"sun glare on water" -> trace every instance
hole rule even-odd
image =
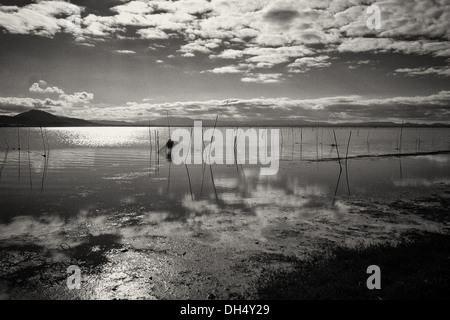
[[[80,146],[93,147],[109,147],[130,146],[137,145],[148,142],[148,128],[130,127],[72,127],[70,128],[58,128],[62,135],[72,144]]]

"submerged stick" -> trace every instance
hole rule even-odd
[[[202,181],[200,193],[200,197],[202,196],[204,183],[204,176],[205,172],[206,164],[203,160],[203,153],[202,156]],[[204,132],[202,127],[202,150],[206,149],[205,148],[204,139]]]
[[[335,131],[333,128],[333,131],[335,143],[337,154],[340,167],[341,166],[341,162],[339,153],[337,140],[336,137]],[[342,171],[342,166],[341,169]]]
[[[30,143],[31,129],[32,128],[28,127],[28,133],[27,146],[27,150],[29,154],[30,152]]]
[[[342,166],[341,169],[339,173],[337,183],[335,188],[333,200],[332,205],[332,207],[334,207],[336,199],[338,188],[339,186],[342,173]]]
[[[202,196],[203,192],[204,181],[204,177],[206,168],[206,164],[202,159],[203,164],[202,169],[202,182],[200,196]],[[213,131],[210,142],[212,145],[213,140],[218,118],[218,116],[217,114],[215,121],[214,128],[213,126]],[[204,145],[203,132],[203,128],[202,131],[202,139],[203,149],[205,149]],[[210,163],[211,151],[211,147],[210,150],[208,157]]]
[[[194,197],[193,195],[191,181],[189,172],[187,164],[187,160],[188,152],[186,152],[185,162],[184,160],[184,162],[187,173],[189,185],[190,188],[191,200],[194,201]],[[191,146],[192,128],[191,128],[189,144],[188,150],[190,150]]]
[[[210,143],[212,144],[213,140],[216,127],[218,118],[218,116],[217,114],[215,121],[215,123],[213,128],[213,132],[212,134]],[[210,160],[211,156],[211,148],[210,146],[209,159],[210,164],[211,162]]]
[[[9,144],[6,136],[3,130],[4,129],[0,127],[0,129],[2,133],[6,143],[7,147],[8,150],[9,148]]]
[[[302,126],[300,129],[300,137],[301,135],[300,140],[300,162],[302,159],[302,143],[303,139]]]
[[[346,161],[347,163],[348,156],[349,146],[352,133],[352,131],[350,131],[348,141],[346,152],[345,162]]]
[[[47,145],[47,153],[50,153],[50,149],[48,137],[47,133],[47,129],[45,127],[44,131]]]
[[[7,161],[8,151],[9,153],[8,148],[5,153],[5,155],[2,163],[0,167],[0,181],[1,183],[1,178],[3,170],[4,167]]]
[[[18,148],[18,180],[20,183],[21,171],[21,151],[19,147]]]
[[[334,195],[333,202],[332,206],[334,206],[338,189],[342,172],[343,171],[341,163],[340,158],[338,147],[338,144],[334,128],[333,131],[333,132],[335,143],[338,158],[340,169],[340,170],[337,183],[336,186]]]
[[[30,155],[29,146],[29,135],[28,137],[28,150],[27,154],[28,156],[29,172],[30,189],[31,192],[33,187],[32,184],[32,171]]]
[[[21,150],[20,137],[20,131],[18,126],[17,129],[18,137],[17,135],[18,139],[18,150]]]
[[[216,202],[218,202],[219,201],[216,188],[213,175],[212,167],[210,164],[209,168],[210,166],[210,172],[212,181],[213,189],[215,194]]]
[[[399,154],[401,154],[402,146],[402,142],[403,126],[403,120],[402,122],[400,133],[399,144]]]
[[[170,119],[168,111],[166,110],[168,125],[168,130],[169,140],[170,138]]]
[[[348,140],[346,153],[345,160],[346,178],[348,194],[350,197],[350,190],[348,176],[348,165],[347,167],[348,159],[348,153],[352,131],[350,131]]]
[[[44,155],[41,156],[46,157],[47,154],[46,149],[44,137],[43,133],[42,126],[40,126],[40,131],[43,144],[44,151]]]
[[[291,161],[293,161],[294,154],[295,144],[294,128],[295,127],[291,126],[292,132],[292,146],[291,157]]]

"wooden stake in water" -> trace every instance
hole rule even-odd
[[[293,161],[294,153],[295,145],[295,141],[294,128],[295,127],[291,126],[292,136],[292,146],[291,157],[291,161]]]
[[[149,175],[150,177],[150,172],[152,164],[152,137],[150,125],[150,120],[149,122],[148,132],[149,136]]]
[[[47,133],[47,129],[45,127],[44,131],[47,145],[47,154],[51,153],[50,152],[50,148],[49,141]]]
[[[159,140],[159,131],[156,131],[157,137],[157,143],[158,157],[159,157],[160,150],[159,145],[160,147]]]
[[[30,143],[31,129],[32,128],[28,127],[28,133],[27,146],[27,150],[29,154],[30,152]]]
[[[347,163],[348,156],[349,146],[352,133],[352,131],[350,131],[348,141],[346,152],[345,162],[346,161]]]
[[[202,183],[201,187],[200,196],[201,197],[203,193],[204,179],[205,172],[206,168],[206,163],[202,161],[203,162],[202,169]],[[214,136],[215,129],[217,124],[218,116],[218,114],[216,117],[214,126],[213,131],[210,142],[212,144]],[[204,148],[204,144],[203,133],[203,129],[202,132],[202,136],[203,150]],[[209,159],[209,163],[210,161],[211,154],[211,150],[210,148]],[[210,164],[210,169],[212,175],[212,171],[211,166]],[[214,187],[215,189],[215,186]]]
[[[340,158],[338,147],[337,139],[335,134],[335,130],[333,129],[334,138],[335,142],[338,159],[340,168],[340,170],[337,183],[336,186],[334,194],[333,202],[332,206],[334,206],[336,198],[337,192],[339,185],[342,172],[343,171],[341,163]]]
[[[347,166],[348,160],[348,154],[350,142],[351,137],[352,133],[352,131],[350,131],[348,140],[346,153],[345,160],[346,178],[348,194],[350,197],[350,190],[348,176],[348,164]]]
[[[21,150],[20,137],[20,132],[19,127],[17,127],[18,139],[18,148],[16,149]]]
[[[187,164],[187,160],[188,152],[186,152],[185,162],[184,160],[184,162],[187,173],[187,174],[189,185],[191,197],[191,200],[194,201],[194,197],[193,195],[191,181],[189,172]],[[192,132],[192,128],[191,128],[189,144],[188,150],[192,149],[191,148]]]
[[[8,150],[9,148],[9,144],[6,136],[3,130],[4,129],[0,127],[0,129],[5,140],[7,147]]]
[[[335,143],[337,154],[340,167],[341,165],[340,156],[339,154],[338,145],[336,137],[335,131],[333,128],[333,131]],[[341,169],[342,171],[342,166]]]
[[[399,144],[399,154],[401,154],[402,146],[402,141],[403,125],[403,121],[402,121],[400,133]]]
[[[168,111],[166,111],[168,124],[168,130],[169,140],[170,138],[170,119]]]
[[[40,131],[43,144],[44,151],[44,155],[41,156],[46,157],[47,154],[46,149],[45,141],[43,133],[42,126],[40,126]]]

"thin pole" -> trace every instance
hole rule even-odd
[[[168,111],[166,110],[168,124],[168,128],[169,138],[170,140],[170,119]]]
[[[32,128],[28,127],[28,133],[27,146],[27,150],[29,154],[30,151],[30,141],[31,129]]]
[[[40,126],[40,131],[43,144],[44,150],[44,155],[41,155],[45,157],[46,157],[47,151],[46,153],[46,149],[44,137],[43,133],[42,126]]]
[[[8,150],[9,148],[9,144],[6,136],[3,130],[4,129],[0,127],[0,129],[2,133],[6,143],[7,147]]]
[[[18,150],[22,149],[21,148],[20,141],[20,131],[18,126],[17,129],[18,137],[17,135],[18,139]]]
[[[47,130],[45,127],[44,131],[47,145],[47,150],[49,154],[50,151],[49,141],[48,139]]]
[[[190,176],[187,164],[187,157],[188,153],[187,151],[186,155],[184,163],[185,163],[185,167],[187,172],[188,180],[190,189],[191,199],[193,202],[194,198],[192,191],[192,188]],[[191,145],[192,129],[191,127],[190,138],[188,150],[189,149],[190,151]]]
[[[349,196],[351,195],[350,190],[348,176],[348,165],[347,167],[348,159],[348,153],[352,131],[350,131],[348,141],[347,147],[345,160],[346,178],[348,194]]]
[[[351,137],[352,133],[352,131],[350,131],[348,141],[345,160],[347,162],[349,147]]]
[[[340,167],[341,165],[340,156],[339,154],[338,145],[335,133],[335,130],[333,129],[334,138],[336,147],[337,154],[339,163]],[[341,169],[342,171],[342,166]]]
[[[402,141],[403,125],[403,120],[402,122],[400,134],[399,147],[399,154],[401,154],[402,145]]]

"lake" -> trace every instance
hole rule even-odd
[[[281,253],[299,256],[328,242],[350,245],[358,243],[402,238],[404,232],[412,230],[439,231],[448,230],[448,224],[425,217],[418,213],[413,218],[400,215],[395,210],[405,210],[400,204],[423,198],[426,205],[438,206],[441,202],[435,197],[445,196],[450,177],[450,128],[391,128],[316,128],[280,128],[280,161],[278,173],[270,176],[260,175],[260,164],[202,164],[176,165],[167,159],[164,150],[158,153],[155,137],[158,133],[161,148],[168,137],[168,128],[124,127],[77,127],[66,128],[3,128],[6,139],[0,137],[0,232],[5,251],[15,253],[15,246],[38,246],[32,250],[36,265],[61,262],[76,257],[60,248],[79,248],[77,259],[85,261],[92,258],[100,275],[108,267],[108,277],[127,272],[122,265],[127,264],[129,269],[137,268],[117,256],[117,249],[125,246],[128,254],[135,253],[134,259],[147,266],[144,272],[162,275],[164,279],[150,296],[157,298],[204,298],[205,293],[219,283],[232,282],[240,293],[246,290],[237,282],[249,277],[249,272],[236,276],[235,266],[250,253]],[[118,281],[97,280],[96,286],[81,294],[81,298],[146,297],[144,284],[131,281],[120,294],[104,289]],[[187,288],[164,291],[161,286],[171,287],[169,279],[178,279],[178,271],[196,269],[214,275],[215,281],[198,280],[203,284],[198,293]],[[193,256],[188,268],[176,258],[192,252],[205,259],[201,262]],[[24,290],[5,284],[4,297],[13,297]],[[369,202],[388,215],[376,219],[367,207]],[[150,263],[138,252],[151,248],[154,260]],[[72,297],[61,291],[63,286],[53,283],[64,297]],[[38,298],[46,296],[36,288]],[[39,258],[44,250],[46,259]],[[215,128],[222,133],[227,128]],[[15,273],[4,269],[3,274]],[[226,258],[231,249],[233,257]]]

